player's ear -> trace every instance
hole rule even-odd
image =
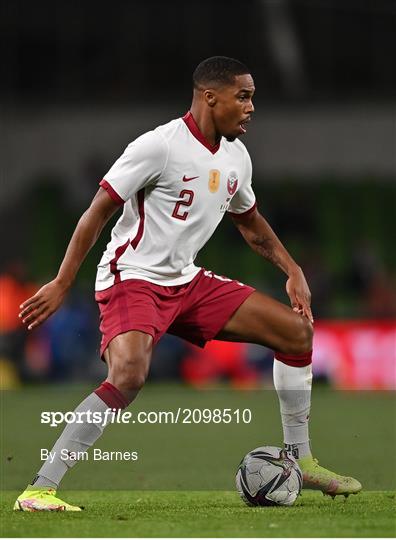
[[[212,90],[210,89],[206,89],[204,92],[204,98],[209,107],[214,107],[217,101],[216,93]]]

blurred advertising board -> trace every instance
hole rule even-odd
[[[327,377],[336,388],[344,389],[375,390],[387,390],[396,389],[396,321],[321,321],[315,322],[315,329],[313,363],[314,375]]]
[[[313,371],[315,379],[325,379],[335,388],[345,390],[396,390],[396,321],[380,321],[371,320],[360,321],[323,320],[315,322],[313,357]],[[193,385],[204,386],[226,379],[236,388],[261,388],[264,383],[272,386],[272,372],[273,352],[265,347],[242,343],[225,342],[213,340],[208,343],[204,349],[191,345],[187,347],[187,352],[183,359],[181,369],[182,379]]]

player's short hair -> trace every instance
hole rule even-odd
[[[193,74],[193,84],[194,88],[199,89],[209,85],[234,85],[235,77],[239,75],[249,74],[250,70],[241,62],[235,59],[224,56],[213,56],[202,61],[196,68]]]

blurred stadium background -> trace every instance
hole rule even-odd
[[[15,388],[24,383],[73,381],[92,384],[103,379],[104,367],[98,359],[98,313],[93,298],[95,267],[109,236],[110,225],[82,267],[75,286],[62,309],[40,329],[28,335],[17,318],[19,303],[55,274],[75,224],[96,191],[99,180],[130,141],[143,132],[187,111],[191,97],[191,72],[202,58],[221,53],[241,59],[249,66],[256,81],[255,117],[244,140],[253,158],[255,188],[261,210],[306,273],[312,292],[316,329],[314,363],[315,376],[340,389],[395,389],[396,307],[395,206],[396,196],[395,127],[396,53],[395,1],[342,0],[146,1],[117,0],[102,4],[90,0],[61,2],[16,0],[3,3],[0,25],[3,54],[0,94],[3,105],[2,148],[3,176],[0,216],[3,244],[0,254],[0,371],[2,388]],[[259,346],[213,343],[202,352],[173,337],[165,336],[155,351],[150,378],[154,380],[182,380],[199,387],[226,380],[237,388],[264,387],[271,378],[272,353]],[[212,270],[246,282],[286,302],[284,276],[249,250],[227,217],[216,234],[200,254],[197,262]]]

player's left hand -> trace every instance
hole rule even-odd
[[[311,309],[311,293],[302,270],[300,267],[294,272],[290,274],[286,284],[286,290],[291,302],[292,307],[295,312],[307,317],[312,324],[314,321]]]

